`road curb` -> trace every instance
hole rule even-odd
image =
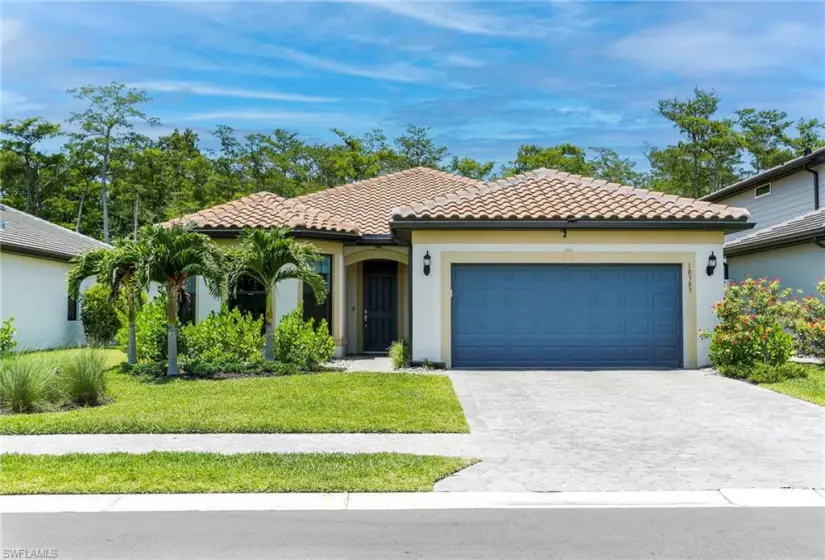
[[[687,508],[710,507],[825,507],[825,498],[815,490],[789,489],[725,489],[718,491],[603,492],[558,492],[544,493],[520,492],[346,493],[199,494],[56,495],[0,496],[0,513],[61,513],[215,511],[358,511],[391,510],[597,508]]]

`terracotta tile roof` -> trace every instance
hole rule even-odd
[[[465,189],[480,188],[485,184],[479,181],[424,167],[415,168],[367,180],[357,182],[302,196],[295,199],[309,206],[342,216],[356,224],[360,233],[366,235],[389,235],[392,210],[399,206],[408,205],[446,195]]]
[[[727,242],[724,247],[726,255],[731,256],[744,253],[770,249],[776,247],[815,239],[819,237],[825,237],[825,207],[793,218],[789,220],[765,228],[759,229],[751,233]]]
[[[286,199],[268,192],[259,192],[234,201],[180,217],[170,221],[165,224],[192,222],[199,228],[236,229],[247,227],[272,227],[287,226],[294,229],[358,234],[357,225],[316,207],[310,207],[294,199]]]
[[[428,201],[397,208],[393,212],[393,217],[399,219],[457,219],[588,220],[686,220],[747,221],[749,214],[747,210],[651,191],[547,169],[538,170],[454,192]]]
[[[62,227],[13,208],[5,204],[0,204],[0,246],[5,250],[43,256],[50,256],[67,260],[87,250],[107,247],[111,247],[105,243]]]

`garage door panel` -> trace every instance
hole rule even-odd
[[[682,367],[681,265],[574,265],[570,264],[480,265],[452,265],[452,361],[454,367],[594,368],[627,367]]]

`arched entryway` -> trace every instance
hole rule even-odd
[[[408,313],[408,256],[405,248],[399,247],[386,248],[357,248],[345,256],[347,284],[347,352],[351,354],[374,353],[385,353],[393,341],[406,338]]]

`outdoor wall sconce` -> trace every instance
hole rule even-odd
[[[431,269],[431,257],[428,251],[427,251],[423,259],[423,271],[425,276],[429,276]]]
[[[708,260],[708,265],[707,263],[706,271],[708,276],[713,276],[714,272],[717,265],[717,259],[714,253],[712,252]]]

